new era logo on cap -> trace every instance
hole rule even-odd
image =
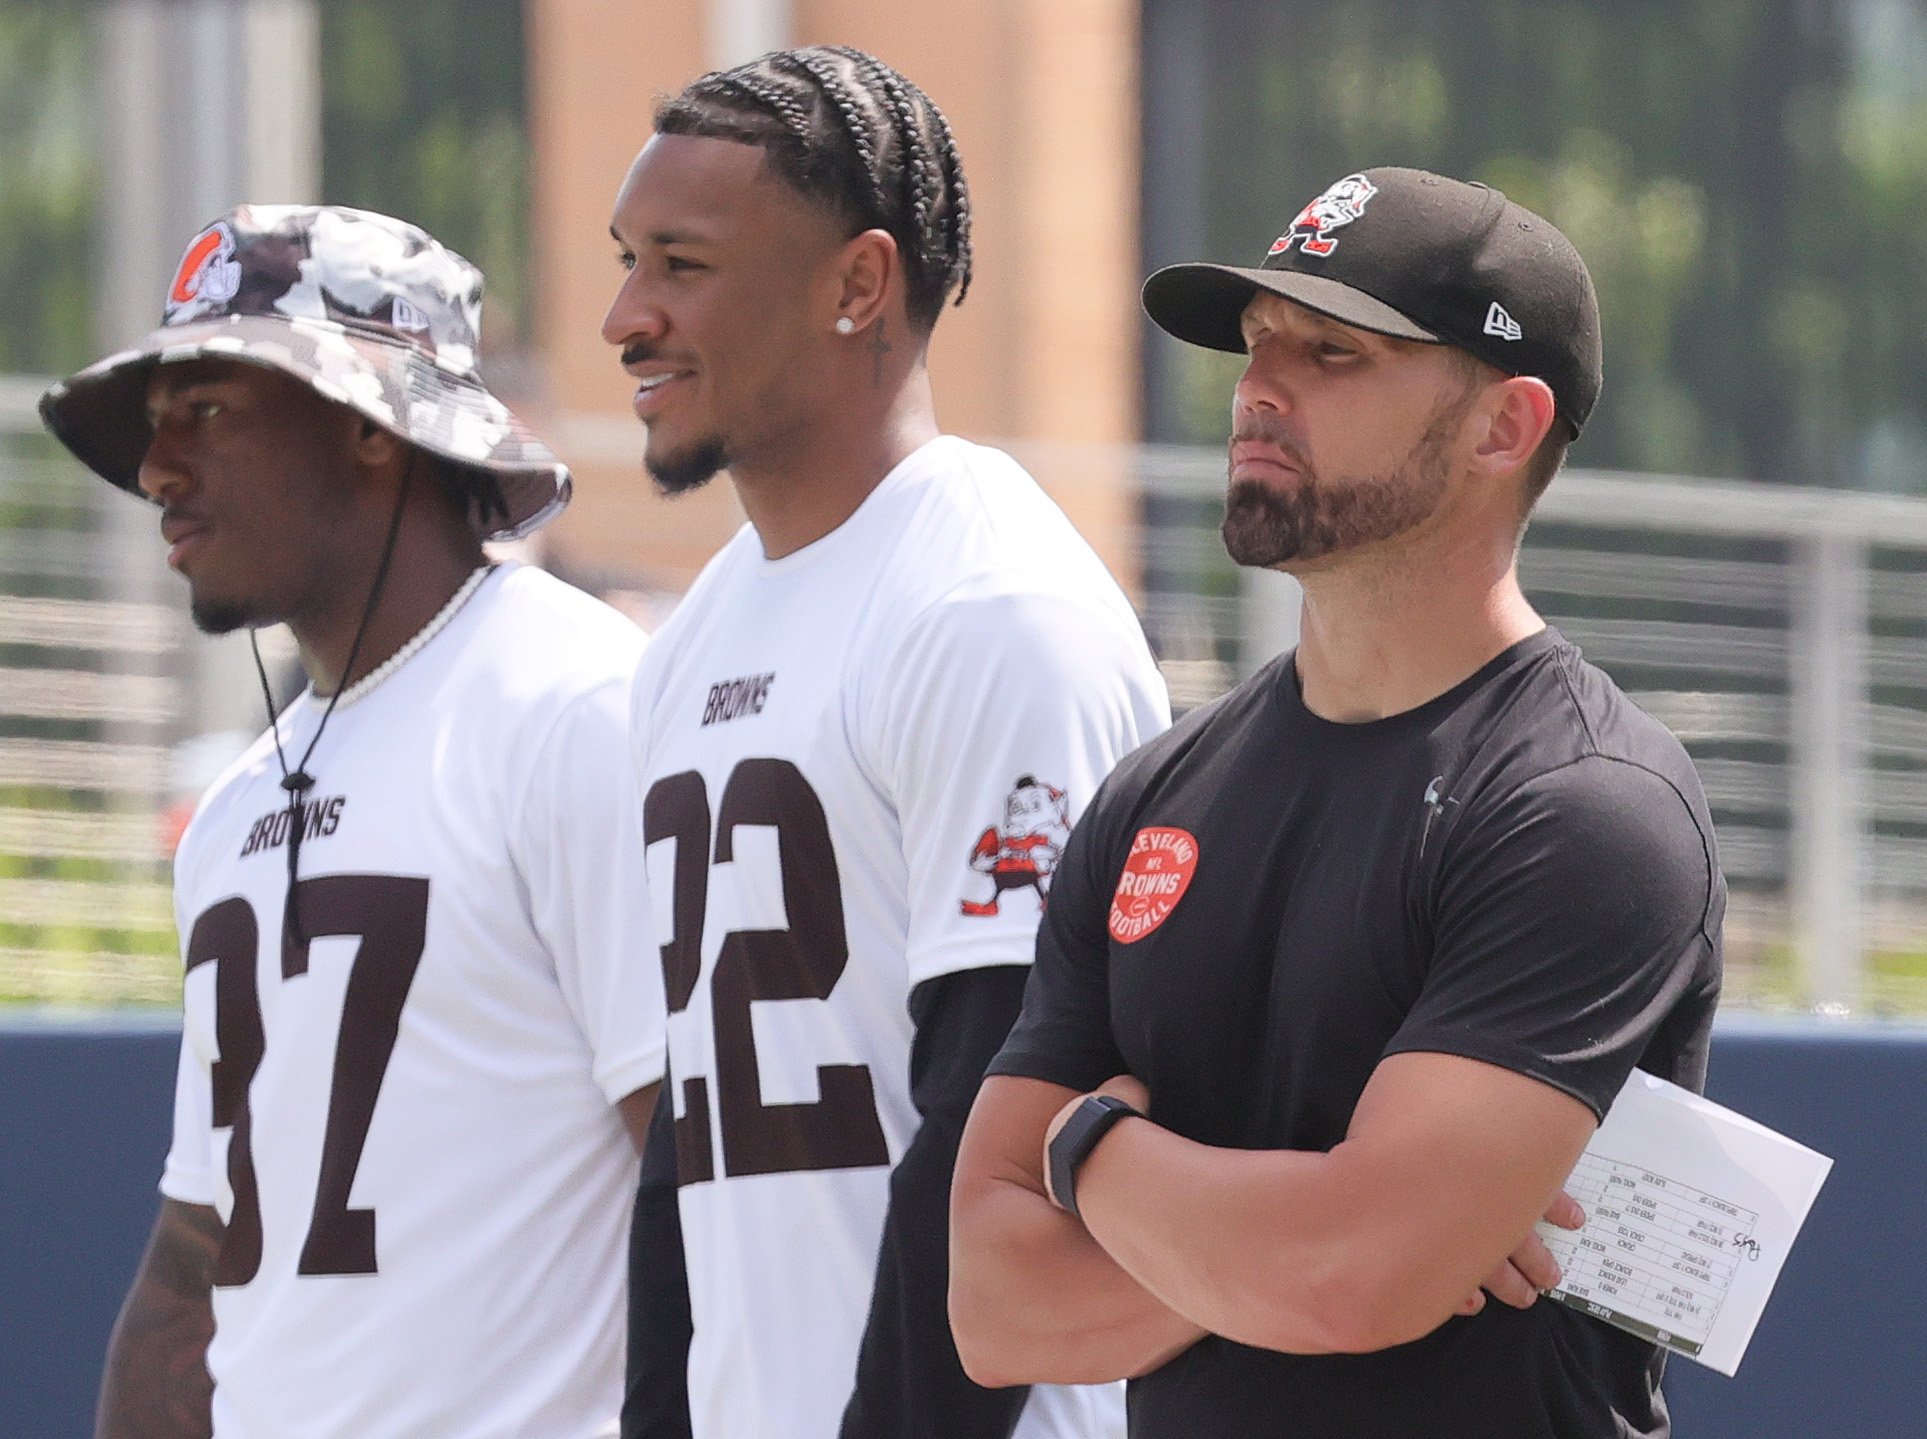
[[[1483,326],[1484,333],[1508,341],[1519,341],[1522,337],[1522,328],[1497,301],[1493,301],[1488,309]]]
[[[409,331],[428,331],[431,327],[430,317],[421,309],[401,295],[395,295],[392,302],[391,321],[397,329]]]

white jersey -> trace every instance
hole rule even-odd
[[[373,690],[333,715],[315,752],[299,862],[303,945],[282,943],[289,820],[271,735],[264,735],[207,793],[177,853],[175,898],[188,975],[174,1137],[161,1188],[172,1199],[215,1207],[227,1225],[213,1296],[216,1330],[209,1352],[216,1439],[507,1439],[583,1439],[614,1431],[623,1373],[626,1237],[636,1179],[636,1157],[613,1102],[661,1077],[662,1000],[647,904],[633,878],[642,862],[637,807],[627,777],[629,685],[646,637],[618,613],[536,569],[502,566],[422,649]],[[305,694],[278,721],[290,767],[307,750],[325,703]]]
[[[649,883],[664,954],[681,1217],[694,1325],[688,1384],[696,1439],[830,1439],[852,1391],[887,1206],[889,1176],[919,1127],[910,1092],[910,991],[925,980],[970,968],[1028,964],[1051,874],[1073,821],[1118,759],[1169,723],[1165,689],[1128,601],[1068,520],[1008,455],[944,436],[904,460],[835,532],[774,562],[747,525],[705,569],[638,667],[634,735],[644,791]],[[1033,1390],[1019,1434],[1123,1434],[1118,1386],[1083,1391]]]

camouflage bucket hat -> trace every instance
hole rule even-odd
[[[89,468],[116,485],[138,494],[137,473],[152,437],[144,402],[152,366],[203,357],[239,360],[284,371],[425,451],[493,476],[506,502],[507,516],[494,515],[482,537],[500,540],[525,536],[562,511],[572,491],[568,469],[482,382],[475,366],[484,278],[478,269],[413,225],[383,215],[336,206],[242,206],[202,231],[188,246],[167,296],[162,328],[47,390],[39,409],[48,428]]]

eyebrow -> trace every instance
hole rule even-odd
[[[166,374],[166,370],[173,367],[162,366],[158,386],[144,398],[143,407],[150,418],[156,410],[171,401],[178,400],[186,392],[202,386],[220,383],[228,377],[208,374]]]
[[[1363,337],[1377,339],[1389,339],[1393,338],[1356,326],[1351,325],[1300,304],[1298,308],[1311,322],[1311,329],[1314,334],[1327,335],[1335,332],[1344,338]],[[1247,321],[1241,317],[1241,332],[1245,334],[1248,344],[1252,328],[1269,333],[1283,333],[1286,327],[1273,325],[1261,320]]]
[[[648,242],[657,246],[684,245],[712,245],[718,243],[715,238],[690,232],[664,229],[651,232],[648,237]],[[630,243],[612,224],[610,228],[610,234],[617,244],[628,248]]]
[[[143,402],[142,409],[143,417],[151,427],[155,424],[157,417],[171,405],[179,401],[183,387],[178,385],[170,385],[147,395]]]

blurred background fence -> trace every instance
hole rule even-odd
[[[1733,896],[1728,919],[1728,1005],[1884,1015],[1927,1012],[1927,500],[1792,487],[1574,470],[1560,476],[1542,503],[1520,554],[1523,583],[1540,611],[1688,745],[1706,787]],[[196,724],[194,637],[178,604],[127,599],[119,566],[131,548],[158,549],[147,515],[41,441],[32,403],[43,381],[0,378],[0,430],[17,451],[0,459],[0,1000],[63,1005],[166,1004],[178,991],[166,862],[196,794],[247,736]],[[1128,475],[1137,498],[1142,615],[1179,711],[1209,701],[1296,641],[1299,593],[1290,578],[1233,567],[1217,536],[1225,467],[1221,450],[1145,445],[1069,461]],[[259,698],[244,686],[239,713]]]
[[[1899,496],[1577,470],[1560,475],[1542,502],[1521,551],[1521,581],[1540,612],[1686,743],[1705,784],[1733,897],[1727,921],[1729,1005],[1891,1015],[1927,1011],[1927,502]],[[1179,706],[1204,702],[1296,640],[1298,596],[1289,578],[1232,567],[1217,539],[1225,466],[1221,451],[1146,446],[1138,465],[1146,514],[1144,617]]]
[[[113,555],[100,526],[104,487],[41,438],[33,405],[43,381],[0,377],[0,716],[0,1001],[98,1005],[166,1003],[176,997],[178,966],[169,893],[167,816],[174,796],[173,760],[185,711],[176,658],[184,637],[175,609],[117,598]]]

